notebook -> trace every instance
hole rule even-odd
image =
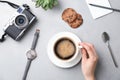
[[[88,7],[92,15],[93,19],[99,18],[112,12],[114,11],[110,10],[104,9],[102,8],[96,7],[89,5],[90,3],[93,4],[104,6],[109,7],[111,8],[110,4],[108,0],[86,0]]]

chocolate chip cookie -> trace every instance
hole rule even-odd
[[[79,14],[77,14],[77,18],[72,22],[68,23],[72,28],[76,28],[80,26],[83,22],[83,19],[81,15]]]
[[[62,19],[66,22],[70,23],[74,21],[77,17],[77,14],[75,10],[71,8],[68,8],[64,10],[62,14]]]

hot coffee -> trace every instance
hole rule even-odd
[[[57,57],[61,59],[65,60],[69,59],[73,57],[76,51],[76,47],[74,43],[71,39],[67,38],[61,38],[63,39],[59,39],[56,43],[54,47],[54,50]]]

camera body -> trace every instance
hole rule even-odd
[[[15,40],[20,40],[23,35],[25,32],[35,20],[36,18],[34,14],[30,11],[29,6],[25,5],[22,6],[18,8],[16,13],[15,14],[8,22],[5,26],[4,29],[5,33],[11,37]]]

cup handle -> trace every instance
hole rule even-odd
[[[84,48],[82,46],[78,46],[79,49]]]
[[[82,47],[79,43],[78,46],[79,49],[83,48],[83,45]]]

